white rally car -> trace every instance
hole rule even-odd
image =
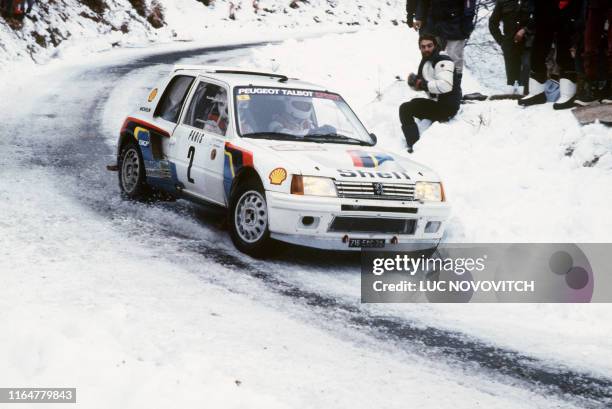
[[[118,140],[118,162],[112,169],[118,170],[120,187],[124,195],[133,199],[167,196],[220,205],[227,208],[231,237],[237,248],[253,256],[262,256],[269,250],[272,239],[321,249],[354,250],[410,244],[419,249],[435,247],[441,239],[450,210],[439,177],[431,170],[397,154],[376,147],[376,136],[369,133],[341,96],[324,88],[276,74],[240,71],[218,67],[196,66],[176,66],[164,83],[153,90],[137,112],[125,120]]]

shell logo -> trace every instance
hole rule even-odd
[[[281,185],[287,178],[287,171],[283,168],[276,168],[271,172],[269,176],[270,182],[273,185]]]
[[[155,89],[153,89],[149,95],[148,100],[148,102],[152,102],[155,98],[157,96],[158,90],[156,87]]]

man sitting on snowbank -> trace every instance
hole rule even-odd
[[[441,53],[435,35],[424,34],[419,37],[419,47],[422,55],[422,59],[417,74],[411,73],[408,78],[408,85],[415,90],[427,92],[429,98],[415,98],[405,103],[400,106],[400,118],[409,153],[413,153],[413,145],[420,139],[419,130],[414,118],[425,119],[433,121],[446,121],[455,116],[459,109],[462,93],[455,65],[448,55]]]

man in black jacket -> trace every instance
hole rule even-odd
[[[527,28],[530,16],[529,6],[527,0],[497,0],[495,7],[489,21],[489,29],[493,37],[502,49],[504,57],[506,72],[508,89],[506,93],[511,94],[523,94],[529,78],[529,40],[532,39]],[[500,28],[500,22],[503,26],[503,34]],[[515,87],[518,83],[518,89]]]
[[[425,119],[433,121],[446,121],[453,117],[458,112],[462,95],[455,64],[449,56],[440,53],[440,48],[434,35],[422,34],[419,39],[419,47],[423,56],[417,74],[411,73],[408,78],[408,83],[413,89],[426,92],[430,98],[415,98],[401,105],[400,110],[400,118],[409,153],[413,153],[413,146],[420,138],[419,130],[414,118]]]
[[[575,62],[571,50],[576,48],[576,36],[578,27],[582,25],[582,14],[583,0],[529,0],[532,17],[528,27],[535,32],[534,42],[531,54],[531,71],[529,83],[530,94],[518,101],[519,105],[527,106],[546,103],[546,96],[544,91],[547,78],[546,58],[549,53],[554,41],[556,48],[556,61],[560,69],[560,99],[553,105],[553,109],[562,109],[573,108],[575,99],[577,76]]]

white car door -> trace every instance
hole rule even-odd
[[[171,79],[166,87],[153,115],[154,124],[160,125],[163,129],[174,129],[169,138],[163,140],[163,151],[171,161],[175,164],[180,182],[184,184],[186,169],[189,161],[184,160],[180,151],[181,137],[180,126],[177,126],[185,100],[186,100],[192,87],[196,80],[195,76],[183,75],[177,75]]]
[[[179,134],[178,145],[178,155],[183,157],[186,162],[184,173],[185,182],[183,182],[187,193],[192,193],[206,200],[223,205],[224,201],[223,190],[223,180],[224,140],[227,133],[229,124],[228,111],[228,96],[227,87],[221,83],[207,78],[200,77],[184,111],[182,120],[175,133]]]

